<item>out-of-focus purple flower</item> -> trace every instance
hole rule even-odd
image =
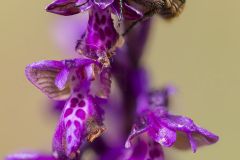
[[[59,113],[61,113],[65,106],[66,102],[65,100],[62,100],[58,101],[52,101],[50,102],[50,106],[52,106],[51,110],[54,112]]]
[[[73,159],[79,154],[82,143],[86,141],[91,142],[102,134],[105,129],[103,126],[103,111],[99,105],[109,96],[111,83],[110,76],[110,72],[109,68],[100,67],[102,65],[93,60],[84,58],[86,59],[78,59],[59,61],[43,61],[29,65],[26,69],[26,74],[30,82],[31,82],[51,99],[58,100],[67,100],[58,124],[53,140],[53,149],[55,154],[59,157],[65,157]]]
[[[21,153],[18,153],[12,154],[6,157],[5,160],[57,160],[57,159],[50,155],[42,153],[27,152],[23,153],[25,152]]]
[[[93,7],[93,6],[97,6],[99,9],[103,10],[109,7],[111,9],[112,13],[116,14],[121,20],[122,16],[127,19],[137,19],[142,17],[143,16],[141,12],[136,9],[128,4],[125,0],[121,1],[115,0],[55,0],[54,2],[47,6],[46,10],[49,12],[61,15],[68,16],[80,13],[85,11]]]
[[[184,133],[186,134],[188,139],[190,142],[193,152],[196,152],[197,146],[204,144],[210,144],[214,143],[218,141],[218,136],[202,128],[197,125],[189,118],[182,116],[178,116],[170,114],[167,109],[168,101],[168,95],[172,92],[173,88],[165,88],[161,90],[153,92],[148,95],[144,95],[138,99],[137,109],[138,119],[136,123],[133,127],[129,137],[125,145],[127,148],[131,147],[131,141],[136,137],[143,133],[147,133],[149,137],[151,137],[154,141],[159,143],[164,146],[171,147],[177,140],[177,132]]]
[[[130,150],[126,150],[125,153],[126,160],[151,160],[164,160],[164,154],[162,148],[160,144],[155,142],[150,139],[146,138],[137,138],[136,141],[133,146]]]
[[[101,157],[99,160],[142,160],[164,160],[164,154],[161,145],[148,138],[142,136],[135,139],[133,144],[132,147],[127,149],[122,146],[114,147],[109,149],[106,154],[99,156]]]
[[[50,32],[51,36],[49,37],[53,39],[53,43],[55,43],[56,47],[59,51],[59,52],[64,54],[68,56],[72,56],[76,57],[79,56],[75,49],[78,39],[84,35],[87,28],[88,16],[87,12],[86,14],[79,14],[74,16],[68,17],[62,16],[56,17],[56,19],[51,22],[51,27]]]

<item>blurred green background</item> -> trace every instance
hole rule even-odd
[[[184,13],[178,18],[170,22],[166,22],[157,16],[155,17],[147,49],[143,60],[152,76],[152,86],[156,87],[171,83],[178,87],[178,93],[174,98],[174,105],[171,109],[173,113],[189,116],[199,124],[220,136],[220,140],[217,144],[199,149],[195,155],[189,151],[179,151],[172,149],[166,149],[167,157],[177,160],[215,160],[238,159],[238,150],[240,141],[238,137],[240,134],[239,118],[240,108],[240,83],[240,54],[240,45],[239,41],[240,31],[239,9],[240,4],[240,0],[188,0]],[[52,135],[54,131],[56,120],[55,116],[53,121],[49,119],[50,114],[46,109],[47,102],[45,96],[32,86],[26,79],[24,73],[24,69],[27,64],[44,59],[62,59],[64,56],[57,47],[51,32],[55,21],[58,16],[44,12],[44,8],[51,0],[33,1],[1,1],[0,20],[0,71],[1,75],[0,80],[0,98],[1,102],[0,111],[0,156],[1,158],[7,154],[24,149],[43,150],[50,151]]]

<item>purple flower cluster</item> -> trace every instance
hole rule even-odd
[[[142,1],[136,1],[136,3],[123,0],[56,0],[45,9],[49,12],[61,15],[68,16],[84,12],[88,10],[89,16],[87,28],[85,32],[79,39],[76,46],[76,52],[80,54],[79,58],[56,61],[58,60],[45,60],[28,65],[25,71],[28,80],[49,98],[59,103],[61,114],[53,137],[52,146],[52,154],[37,153],[29,152],[9,155],[6,159],[9,160],[78,160],[82,159],[83,153],[90,148],[94,151],[98,160],[164,160],[164,155],[162,147],[173,147],[175,143],[182,135],[184,142],[188,141],[194,153],[197,147],[201,145],[214,143],[218,141],[218,136],[200,127],[189,118],[182,116],[176,116],[168,112],[170,95],[175,93],[175,89],[170,86],[157,90],[150,90],[147,74],[140,64],[140,60],[150,27],[150,20],[143,21],[124,37],[119,32],[121,31],[115,27],[112,14],[116,15],[118,21],[123,21],[123,28],[133,20],[138,21],[142,21],[146,16],[145,11],[149,6],[140,5]],[[173,12],[171,4],[175,4],[175,8],[186,1],[175,0],[165,1],[159,1],[158,9],[166,10],[167,5],[169,10]],[[112,77],[114,77],[119,88],[118,97],[110,97]],[[112,139],[113,135],[107,137],[102,136],[106,130],[113,134],[112,128],[120,135],[114,143]],[[110,116],[113,120],[104,125],[105,114],[111,112]],[[121,106],[118,113],[114,112],[116,106]],[[122,99],[114,102],[114,98]],[[122,131],[120,126],[123,126]],[[140,11],[136,6],[142,10]]]

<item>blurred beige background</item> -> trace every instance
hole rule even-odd
[[[174,98],[175,107],[171,108],[173,113],[187,115],[193,119],[199,124],[220,136],[220,140],[217,144],[199,149],[195,155],[189,151],[184,152],[171,149],[166,149],[167,154],[175,160],[215,160],[238,159],[238,155],[240,129],[239,124],[240,120],[239,116],[240,110],[240,83],[240,45],[239,41],[240,31],[239,10],[240,0],[188,0],[185,11],[181,16],[170,23],[167,23],[158,17],[154,18],[154,24],[144,60],[152,76],[152,86],[159,86],[170,83],[178,87],[178,93]],[[51,0],[29,1],[2,1],[0,13],[0,69],[1,75],[0,82],[0,98],[1,102],[0,111],[0,155],[1,159],[6,154],[18,151],[22,149],[45,150],[50,150],[51,146],[51,139],[55,125],[56,117],[51,121],[46,110],[47,101],[45,97],[27,81],[24,75],[24,69],[27,64],[44,59],[61,59],[63,56],[55,43],[51,33],[51,28],[57,16],[45,12],[44,8]]]

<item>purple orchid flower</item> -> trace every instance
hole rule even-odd
[[[169,96],[175,92],[174,87],[168,87],[148,93],[149,87],[149,82],[147,74],[145,70],[140,64],[143,49],[149,29],[149,21],[143,22],[139,28],[135,28],[135,32],[127,35],[123,34],[126,38],[126,44],[123,46],[124,39],[119,34],[115,27],[111,14],[115,14],[120,20],[124,19],[141,21],[149,15],[145,13],[143,19],[143,14],[131,6],[124,0],[56,0],[47,7],[47,11],[57,14],[67,16],[81,13],[88,10],[89,16],[87,28],[83,35],[79,31],[79,38],[75,50],[82,55],[81,58],[58,61],[50,60],[41,61],[27,66],[25,72],[28,80],[52,100],[60,103],[56,104],[61,112],[60,118],[53,137],[52,148],[52,155],[31,152],[15,154],[8,156],[5,160],[80,160],[82,157],[82,150],[87,150],[90,148],[96,155],[98,160],[164,160],[164,155],[162,146],[169,147],[173,146],[179,140],[179,136],[186,135],[184,142],[189,140],[193,152],[196,152],[198,146],[205,144],[211,144],[218,141],[218,136],[198,126],[189,118],[182,116],[173,115],[168,112],[169,100]],[[170,1],[161,2],[152,2],[149,0],[145,6],[145,1],[139,1],[140,5],[153,9],[149,11],[150,15],[158,10],[166,9],[164,13],[174,16],[175,12],[186,2],[182,0]],[[112,72],[116,79],[120,91],[117,95],[118,100],[114,100],[106,105],[109,107],[106,111],[102,107],[109,99],[111,87],[111,74]],[[106,116],[108,128],[113,129],[104,137],[100,138],[94,143],[87,145],[87,142],[92,142],[103,134],[105,127],[103,123],[105,112],[109,112]],[[124,136],[128,134],[133,123],[134,117],[136,117],[136,122],[133,126],[124,147]],[[119,47],[118,57],[115,57],[115,63],[109,60]],[[136,47],[136,41],[140,45]]]
[[[113,3],[114,5],[113,1],[108,3],[106,2],[94,2],[94,6],[92,1],[87,1],[89,2],[85,3],[92,7],[88,7],[86,8],[91,8],[89,11],[89,17],[87,29],[85,33],[82,37],[79,37],[80,40],[78,42],[76,47],[76,51],[82,55],[83,55],[92,59],[98,60],[102,63],[104,63],[104,65],[109,66],[109,58],[111,54],[115,49],[115,48],[119,46],[119,37],[120,37],[114,26],[113,21],[111,17],[111,10],[108,6]],[[75,3],[76,6],[79,2],[77,1],[62,1],[57,0],[50,5],[47,10],[49,10],[49,8],[55,8],[55,7],[59,9],[59,7],[62,9],[60,6],[69,6],[69,4]],[[54,11],[56,10],[52,10],[50,11]]]
[[[111,82],[108,68],[101,68],[101,65],[97,62],[90,59],[72,59],[74,60],[54,61],[43,61],[29,65],[26,69],[26,74],[30,82],[31,82],[51,99],[56,100],[65,100],[67,101],[61,115],[60,120],[55,133],[53,141],[53,149],[58,157],[62,157],[66,156],[71,159],[75,158],[79,152],[81,146],[86,140],[91,142],[102,134],[105,129],[103,126],[103,111],[99,105],[104,102],[104,100],[108,98],[110,91]]]
[[[46,9],[49,12],[61,15],[68,16],[80,13],[85,11],[93,7],[93,6],[97,6],[99,9],[103,10],[109,7],[110,8],[112,13],[113,13],[119,17],[119,19],[121,19],[123,14],[123,16],[124,18],[129,19],[131,20],[140,18],[142,17],[142,13],[133,7],[123,0],[124,1],[114,0],[55,0],[54,2],[49,5]]]
[[[196,152],[197,146],[205,144],[210,144],[214,143],[218,141],[218,136],[202,128],[197,125],[189,118],[182,116],[178,116],[170,114],[167,109],[168,103],[168,96],[173,93],[173,87],[167,87],[161,90],[153,92],[146,96],[146,95],[139,98],[137,107],[138,119],[137,123],[133,126],[132,130],[126,142],[125,147],[129,148],[132,144],[132,142],[135,138],[144,133],[147,133],[149,137],[150,137],[156,142],[166,147],[171,147],[177,140],[177,132],[185,133],[190,142],[193,152]]]
[[[126,19],[138,19],[142,17],[142,13],[127,4],[125,1],[109,0],[102,1],[98,0],[89,0],[85,1],[79,0],[56,0],[51,4],[47,7],[47,11],[58,14],[63,15],[71,15],[75,14],[80,13],[88,9],[89,9],[89,20],[87,30],[85,34],[80,39],[76,47],[77,52],[87,57],[94,59],[98,59],[103,63],[109,66],[109,59],[116,48],[122,45],[123,41],[120,37],[115,28],[111,17],[111,13],[117,14],[116,15],[121,18],[122,14]]]

